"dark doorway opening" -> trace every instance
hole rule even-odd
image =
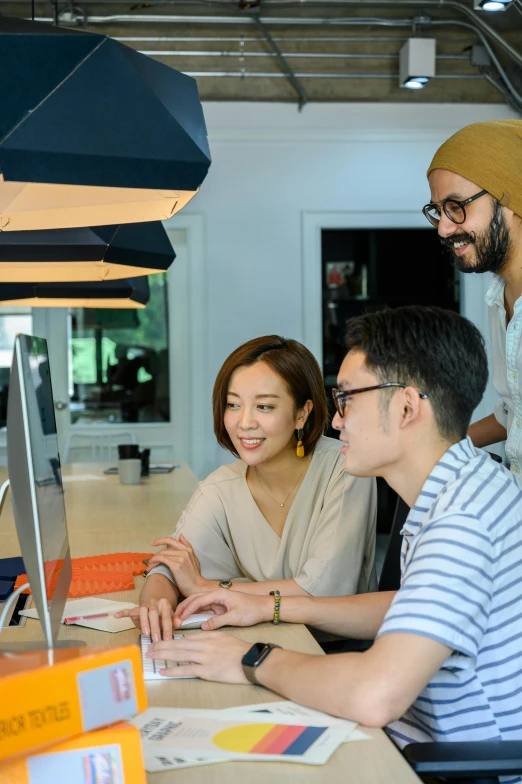
[[[331,390],[336,384],[337,373],[345,355],[344,336],[348,319],[361,314],[404,305],[433,305],[456,311],[460,310],[459,276],[449,256],[442,248],[435,231],[428,229],[324,229],[321,236],[322,256],[323,373],[328,397],[331,401]],[[379,490],[378,533],[389,533],[396,497],[383,480],[378,480]],[[338,437],[338,432],[330,428],[328,436]],[[332,417],[334,412],[330,401]]]

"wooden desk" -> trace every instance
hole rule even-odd
[[[178,517],[197,484],[196,478],[186,465],[170,474],[152,476],[139,486],[121,486],[117,476],[104,476],[100,464],[77,464],[64,467],[65,502],[73,557],[129,550],[147,552],[154,537],[171,533]],[[364,729],[374,740],[346,744],[337,750],[326,766],[310,766],[288,763],[223,763],[178,771],[167,771],[147,776],[150,784],[252,784],[281,784],[294,781],[304,784],[331,784],[347,780],[352,784],[416,784],[420,781],[382,730]],[[150,705],[217,709],[259,702],[275,701],[282,698],[262,688],[250,685],[236,686],[191,680],[180,681],[150,682],[147,689]],[[246,641],[267,641],[305,653],[322,654],[322,650],[303,625],[263,625],[242,629],[229,628],[228,633]],[[79,639],[90,645],[109,646],[136,642],[138,637],[137,629],[112,635],[80,627],[61,625],[59,639]],[[0,520],[0,556],[5,557],[19,554],[11,507],[8,501]],[[1,639],[8,641],[41,639],[41,631],[38,622],[28,620],[23,629],[3,629]],[[136,602],[143,579],[137,577],[134,591],[106,594],[107,598]],[[7,477],[0,471],[0,483]]]

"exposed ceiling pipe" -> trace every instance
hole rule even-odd
[[[505,85],[509,94],[515,103],[517,110],[522,112],[522,97],[518,92],[507,75],[494,50],[487,40],[486,36],[479,30],[476,30],[473,26],[468,23],[460,21],[449,22],[448,20],[433,20],[430,26],[446,26],[450,24],[456,25],[474,30],[481,40],[501,78]]]
[[[298,109],[301,111],[308,101],[308,94],[284,56],[278,45],[273,39],[268,29],[259,17],[255,17],[255,21],[261,33],[264,37],[273,54],[277,59],[283,71],[294,89],[297,93],[299,97]]]
[[[263,39],[256,36],[230,36],[226,37],[208,36],[112,36],[113,39],[122,42],[174,42],[178,43],[187,42],[222,42],[237,43],[241,42],[248,43],[261,43]],[[346,43],[402,43],[408,40],[406,36],[347,36],[329,37],[323,36],[311,37],[273,36],[273,40],[280,42],[313,43],[329,42]],[[470,41],[466,40],[466,44],[470,45]]]
[[[437,9],[454,9],[471,19],[474,27],[479,29],[512,57],[518,64],[522,66],[522,56],[498,33],[471,9],[456,0],[372,0],[371,6],[377,8],[421,8],[425,11]],[[146,14],[140,15],[119,14],[106,16],[88,16],[89,24],[108,24],[120,22],[143,23],[212,24],[255,24],[255,17],[239,15],[235,16],[153,15]],[[369,24],[379,22],[388,26],[411,26],[411,20],[366,20],[342,18],[331,19],[327,17],[323,18],[277,17],[259,17],[264,24],[271,25],[320,25],[324,26]],[[361,8],[360,0],[341,0],[341,2],[327,4],[334,7],[353,8]],[[291,5],[303,8],[303,2]],[[45,18],[39,18],[38,21],[53,21]]]
[[[388,80],[393,79],[398,80],[399,73],[387,73],[383,74],[373,73],[324,73],[294,72],[296,77],[304,79],[381,79]],[[183,73],[194,78],[213,77],[261,78],[288,78],[285,73],[277,72],[229,71],[188,71],[184,70]],[[430,78],[430,81],[438,79],[449,80],[461,79],[470,80],[483,79],[482,74],[442,74]]]
[[[156,49],[144,50],[139,49],[140,53],[148,56],[197,57],[225,57],[242,58],[276,57],[275,53],[263,51],[257,52],[249,52],[237,50],[228,51],[224,50],[175,50],[171,49],[163,50]],[[359,60],[369,59],[374,60],[378,59],[385,60],[399,60],[399,54],[354,53],[340,53],[282,52],[284,57],[290,59],[333,59],[348,60],[352,59]],[[436,60],[472,62],[468,55],[449,55],[437,55]]]
[[[220,25],[252,25],[256,22],[252,16],[213,16],[189,15],[114,14],[105,16],[88,15],[88,21],[92,24],[108,24],[125,22],[136,23],[156,23]],[[261,19],[265,24],[290,26],[295,25],[313,26],[350,25],[354,26],[365,25],[379,21],[384,25],[392,27],[398,27],[402,26],[411,27],[411,19],[398,19],[390,20],[374,18],[339,18],[279,17],[266,17]],[[35,21],[48,22],[53,22],[53,18],[37,17]]]

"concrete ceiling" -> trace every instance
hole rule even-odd
[[[495,66],[480,68],[471,63],[471,45],[481,42],[479,35],[482,31],[516,91],[522,93],[522,0],[515,0],[504,13],[473,12],[473,0],[361,0],[357,3],[332,0],[309,1],[265,0],[256,8],[240,10],[238,0],[162,0],[80,0],[71,2],[35,2],[35,18],[53,21],[58,13],[59,24],[74,24],[92,31],[107,34],[197,79],[202,100],[280,101],[302,103],[309,101],[456,102],[461,103],[504,102],[508,87]],[[414,92],[398,86],[398,53],[406,39],[415,35],[437,38],[437,75],[422,91]],[[0,0],[0,14],[31,18],[31,0]]]

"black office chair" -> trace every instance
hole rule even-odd
[[[440,778],[445,784],[498,784],[498,777],[522,775],[522,741],[477,741],[475,742],[443,742],[413,743],[403,748],[403,755],[416,773],[422,778],[428,777],[429,781]]]
[[[378,591],[396,591],[400,586],[400,554],[402,542],[401,531],[410,509],[401,498],[396,497],[395,507],[389,539],[378,584]],[[360,640],[347,638],[331,640],[323,640],[317,631],[310,629],[318,641],[325,653],[330,654],[345,652],[361,652],[371,647],[373,640]]]

